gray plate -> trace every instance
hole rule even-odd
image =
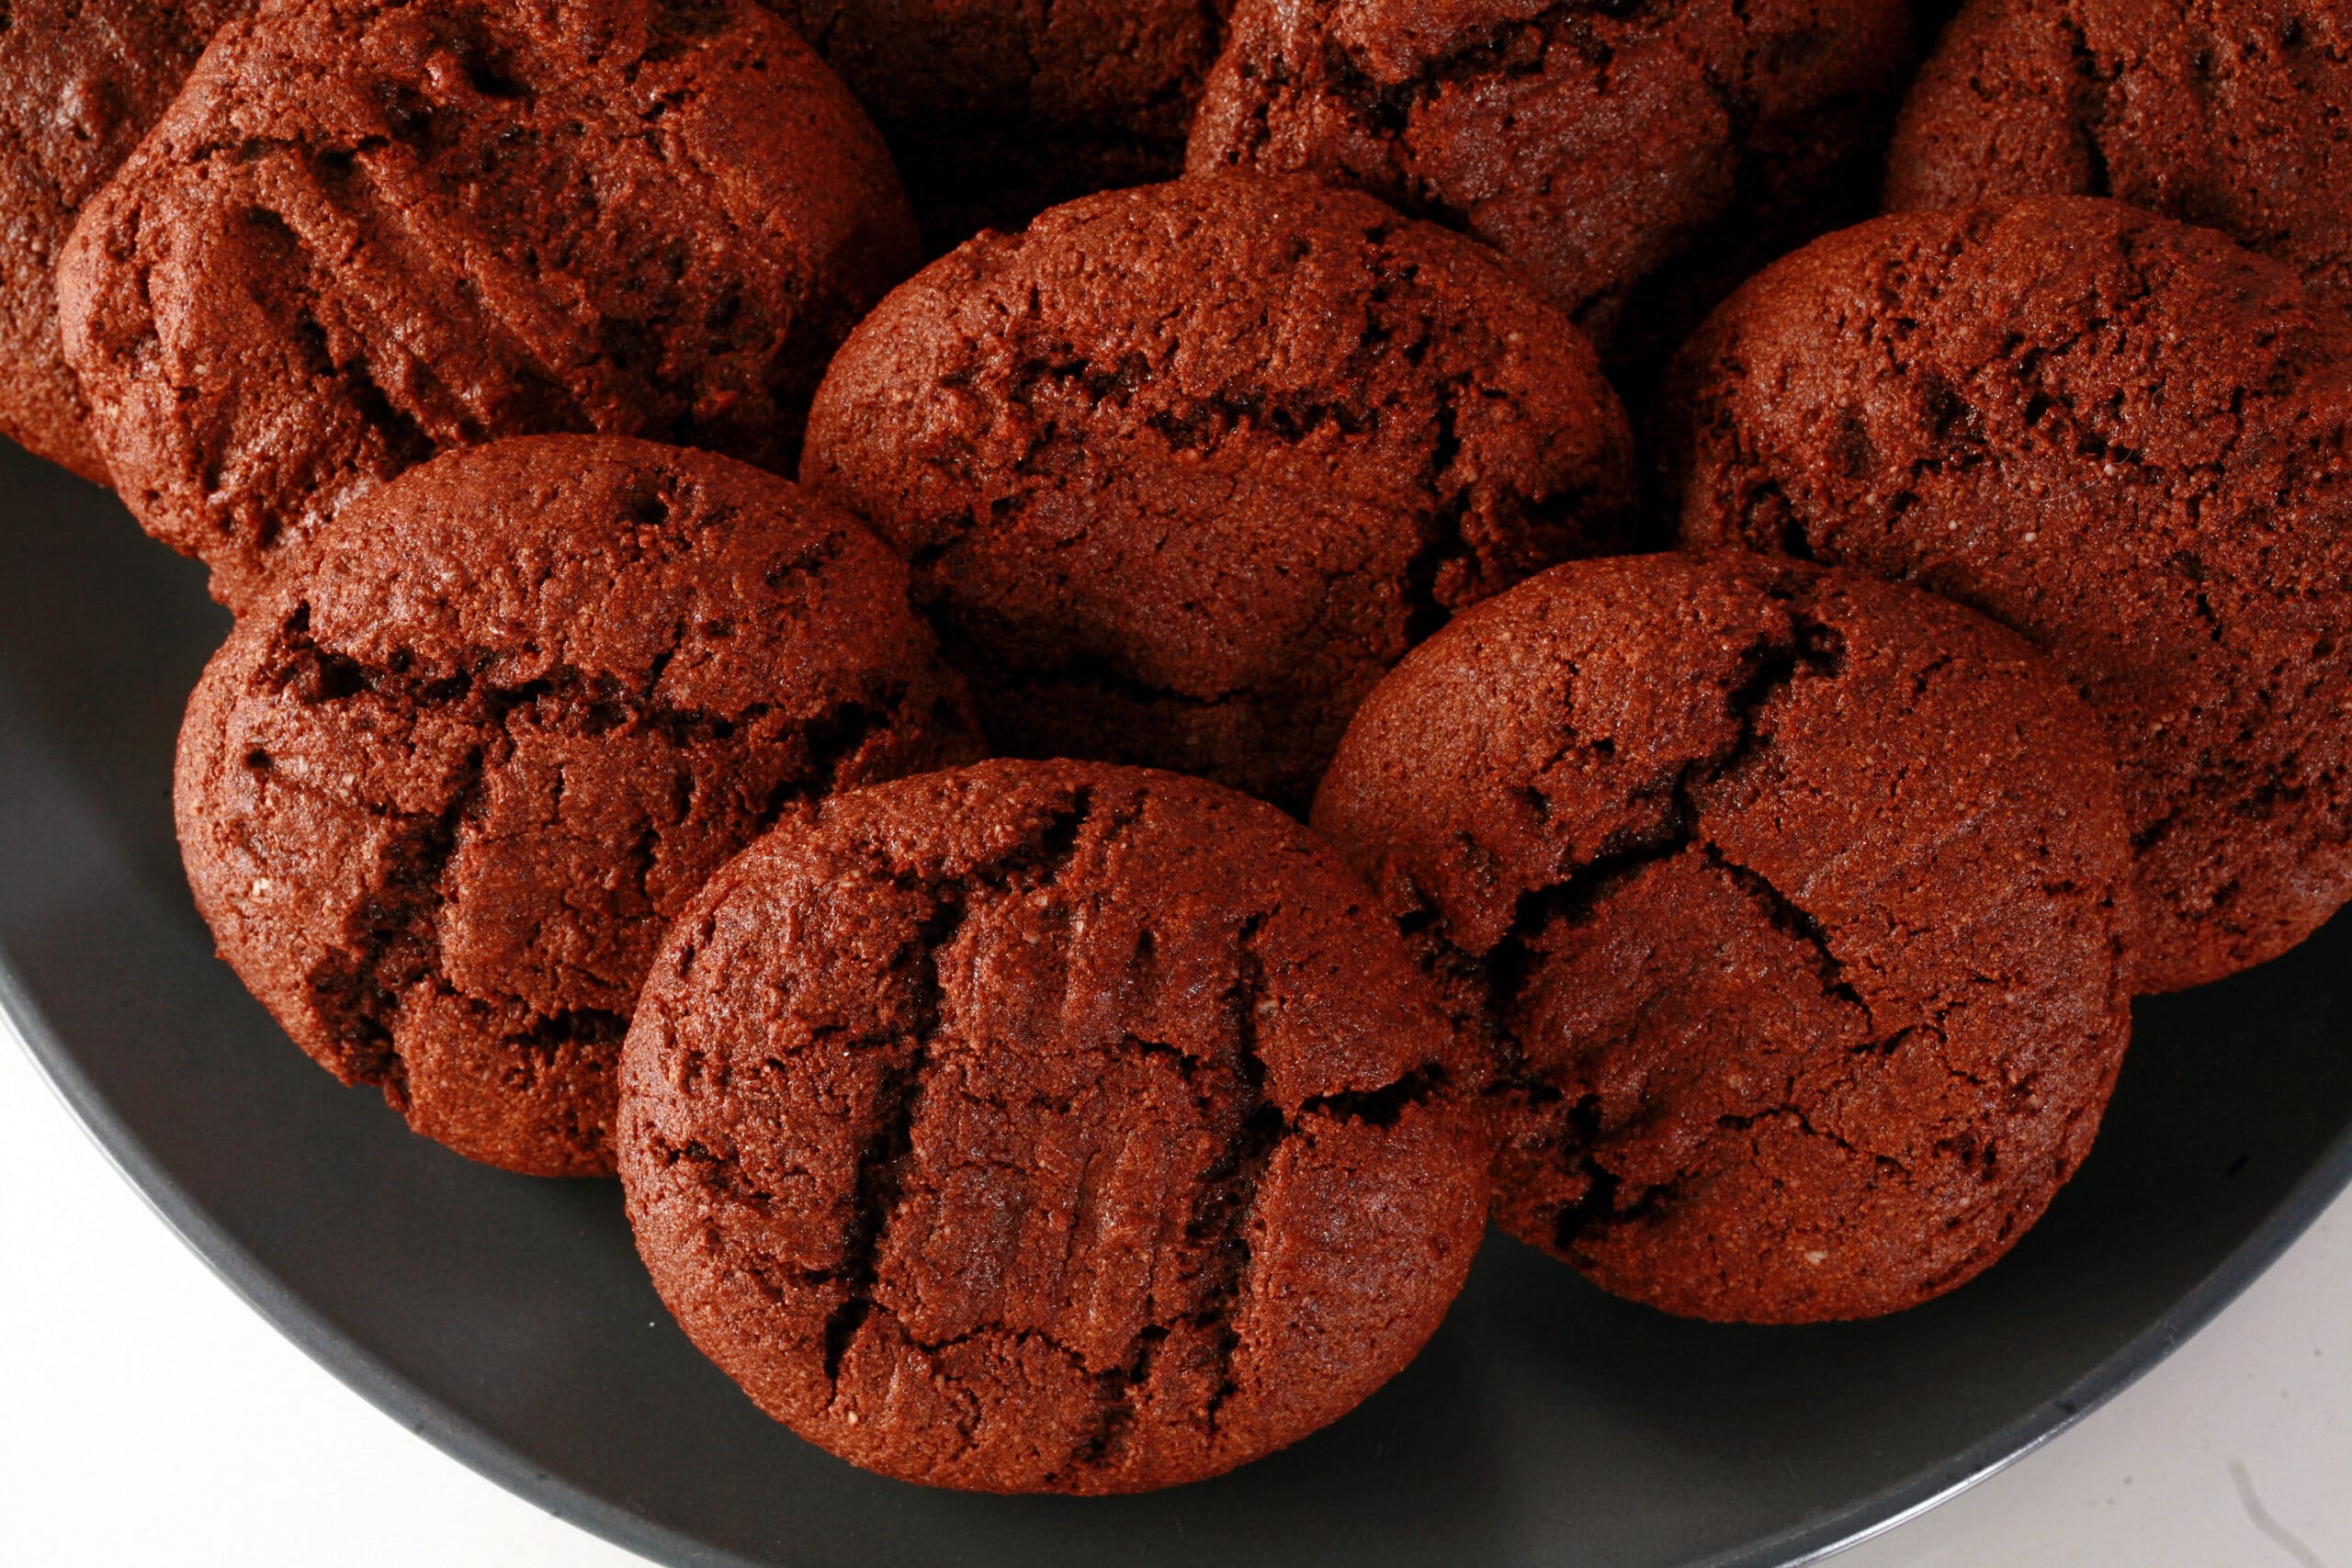
[[[11,451],[0,455],[0,998],[71,1104],[130,1177],[211,1266],[314,1358],[421,1434],[529,1499],[655,1559],[678,1563],[1573,1562],[1586,1567],[1798,1562],[1923,1506],[2033,1446],[2152,1364],[2249,1281],[2352,1175],[2352,920],[2256,974],[2139,1009],[2139,1037],[2093,1158],[2008,1261],[1951,1296],[1888,1321],[1789,1331],[1705,1327],[1613,1302],[1527,1249],[1492,1241],[1448,1323],[1418,1362],[1351,1417],[1294,1449],[1216,1483],[1127,1500],[989,1499],[925,1491],[862,1475],[768,1423],[685,1343],[638,1268],[613,1184],[538,1182],[474,1167],[407,1133],[370,1092],[343,1090],[300,1055],[211,954],[175,858],[167,795],[180,703],[227,621],[202,595],[200,571],[143,540],[112,499]]]

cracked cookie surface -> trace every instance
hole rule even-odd
[[[1302,172],[1361,188],[1497,245],[1609,346],[1624,315],[1630,350],[1665,351],[1745,272],[1824,229],[1867,212],[1877,148],[1900,91],[1909,30],[1903,0],[1240,0],[1193,130],[1188,168]]]
[[[1588,344],[1563,315],[1459,235],[1404,220],[1374,199],[1295,181],[1230,177],[1114,193],[1056,209],[1018,237],[984,236],[923,271],[862,323],[833,365],[812,412],[802,479],[863,515],[914,563],[917,599],[935,615],[950,659],[969,675],[995,745],[1010,754],[1088,757],[1194,772],[1280,801],[1303,802],[1354,705],[1394,660],[1453,611],[1562,558],[1615,545],[1630,517],[1634,487],[1628,424]]]
[[[175,802],[189,881],[223,955],[303,1049],[345,1081],[377,1084],[415,1128],[475,1158],[533,1174],[610,1174],[616,1062],[640,980],[664,929],[712,870],[785,815],[808,809],[828,792],[978,756],[962,691],[906,602],[904,569],[854,521],[782,480],[727,459],[619,438],[556,436],[514,439],[438,458],[357,504],[319,540],[307,570],[242,619],[198,683],[181,737]]]
[[[1965,206],[2063,194],[2108,197],[2222,231],[2297,269],[2316,299],[2337,310],[2352,310],[2352,12],[2297,0],[1977,0],[1949,28],[1910,90],[1889,152],[1885,202],[1889,210]]]
[[[2279,265],[2206,231],[2093,197],[1886,217],[1817,243],[1758,276],[1685,349],[1669,380],[1666,479],[1686,542],[1783,551],[1908,581],[1975,607],[2041,645],[2099,713],[2120,764],[2135,850],[2135,985],[2157,992],[2218,978],[2280,953],[2317,929],[2352,892],[2352,336]]]
[[[841,795],[726,866],[674,929],[653,969],[624,1054],[621,1172],[640,1251],[688,1335],[768,1413],[850,1461],[909,1481],[990,1492],[1126,1493],[1213,1475],[1295,1440],[1349,1411],[1415,1355],[1459,1289],[1483,1231],[1488,1149],[1479,1106],[1461,1093],[1453,1038],[1392,926],[1329,852],[1273,808],[1197,779],[1081,762],[994,762]]]
[[[2120,887],[2129,863],[2116,784],[2092,716],[2024,640],[1952,604],[1856,574],[1735,553],[1609,558],[1558,568],[1469,613],[1410,658],[1366,701],[1319,794],[1314,821],[1403,920],[1472,1038],[1487,1040],[1499,1135],[1497,1221],[1616,1292],[1685,1315],[1765,1323],[1850,1318],[1905,1308],[1971,1278],[2015,1243],[2086,1154],[2129,1033]]]
[[[943,253],[985,228],[1014,230],[1048,207],[1097,191],[1165,180],[1182,173],[1185,138],[1205,74],[1218,50],[1229,0],[927,0],[884,5],[868,0],[761,0],[800,28],[874,116],[891,148],[931,253]]]
[[[170,102],[214,28],[248,8],[247,0],[11,0],[0,8],[0,431],[35,453],[99,484],[107,483],[107,467],[87,430],[88,406],[63,357],[58,333],[54,276],[56,258],[83,204],[102,186]]]
[[[92,404],[92,430],[125,502],[151,534],[212,566],[214,594],[237,610],[257,598],[279,556],[357,497],[435,452],[508,435],[559,432],[639,436],[715,450],[788,474],[807,405],[833,347],[917,255],[912,222],[879,136],[842,85],[785,23],[746,0],[556,0],[519,6],[465,0],[277,0],[220,31],[168,112],[82,216],[58,267],[64,351]]]

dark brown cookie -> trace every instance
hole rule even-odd
[[[554,436],[512,440],[443,457],[355,504],[228,638],[197,688],[181,737],[175,807],[189,880],[225,958],[305,1050],[347,1082],[378,1083],[415,1128],[477,1159],[538,1175],[610,1173],[615,1063],[639,985],[665,926],[714,869],[783,815],[805,810],[829,791],[976,756],[961,691],[905,602],[905,570],[854,521],[781,479],[724,458],[619,438]]]
[[[2352,10],[2299,0],[1975,0],[1949,30],[1913,86],[1890,152],[1885,200],[1890,210],[1994,203],[2042,195],[2103,195],[2222,231],[2298,270],[2314,297],[2337,310],[2352,310]]]
[[[1013,754],[1085,757],[1200,772],[1251,792],[1302,804],[1356,701],[1407,649],[1456,609],[1557,559],[1614,543],[1630,513],[1633,477],[1626,422],[1588,345],[1562,315],[1477,247],[1355,193],[1237,176],[1107,194],[1053,210],[1020,237],[983,236],[898,289],[844,345],[812,411],[802,479],[860,513],[915,563],[917,600],[935,613],[950,658],[970,676],[993,742]]]
[[[987,1492],[1126,1493],[1213,1475],[1296,1440],[1348,1412],[1414,1356],[1459,1290],[1483,1231],[1489,1150],[1480,1108],[1459,1091],[1451,1033],[1393,928],[1327,849],[1272,808],[1201,781],[1098,764],[999,762],[846,794],[721,870],[661,951],[623,1056],[621,1172],[641,1254],[686,1332],[774,1417],[852,1462],[906,1480]]]
[[[2087,1153],[2129,1032],[2120,886],[2130,865],[2115,779],[2091,714],[2024,640],[1952,604],[1859,575],[1732,553],[1621,558],[1558,568],[1471,612],[1407,660],[1361,710],[1319,795],[1314,820],[1415,931],[1462,1015],[1491,1040],[1501,1139],[1496,1215],[1507,1231],[1570,1261],[1608,1290],[1686,1315],[1794,1323],[1862,1316],[1907,1307],[1972,1278],[2016,1242]]]
[[[92,402],[93,429],[122,497],[151,533],[214,567],[214,593],[236,609],[256,599],[281,553],[363,493],[438,450],[514,434],[562,431],[658,437],[790,471],[807,401],[834,345],[916,256],[911,221],[878,137],[844,89],[787,27],[747,0],[560,0],[523,7],[470,0],[271,0],[256,17],[222,28],[168,114],[83,215],[59,268],[65,352]]]
[[[1909,42],[1905,0],[1660,0],[1638,5],[1530,5],[1518,0],[1239,0],[1192,134],[1191,170],[1304,171],[1362,188],[1494,243],[1550,291],[1606,346],[1624,314],[1632,351],[1666,351],[1740,276],[1804,239],[1865,212],[1883,130],[1901,91]],[[1656,297],[1627,309],[1637,288]]]
[[[1046,208],[1091,193],[1171,178],[1182,170],[1185,139],[1204,78],[1219,48],[1227,0],[763,0],[802,29],[876,118],[897,160],[931,254],[943,253],[984,228],[1015,229]]]
[[[1678,362],[1668,466],[1686,541],[1787,551],[1919,584],[1979,609],[2042,646],[2099,712],[2120,762],[2135,845],[2135,984],[2151,992],[2211,980],[2279,953],[2311,933],[2352,893],[2352,510],[2347,339],[2335,313],[2314,309],[2290,272],[2214,234],[2090,198],[2042,198],[2017,206],[1890,217],[1822,241],[1764,273],[1722,309]]]
[[[107,482],[107,468],[86,428],[88,407],[61,353],[53,273],[57,256],[81,207],[107,180],[168,104],[213,29],[248,7],[248,0],[12,0],[0,9],[0,434],[98,484]]]

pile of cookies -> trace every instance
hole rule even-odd
[[[205,562],[237,622],[188,705],[175,801],[189,881],[223,955],[305,1052],[460,1154],[532,1176],[619,1176],[644,1260],[685,1331],[768,1412],[852,1462],[914,1482],[999,1491],[1128,1492],[1219,1473],[1336,1420],[1418,1353],[1461,1286],[1489,1219],[1618,1295],[1701,1319],[1795,1324],[1894,1312],[1963,1283],[2010,1248],[2087,1155],[2129,1039],[2131,997],[2221,979],[2301,942],[2352,892],[2352,75],[2345,21],[2267,0],[1970,0],[1919,68],[1902,0],[876,4],[834,0],[17,0],[1,10],[0,429],[116,491],[149,533]]]

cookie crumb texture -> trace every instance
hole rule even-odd
[[[905,1480],[987,1492],[1128,1493],[1216,1474],[1298,1439],[1349,1411],[1414,1356],[1459,1290],[1483,1231],[1488,1153],[1478,1107],[1459,1095],[1453,1038],[1393,928],[1329,852],[1274,809],[1198,780],[1084,763],[992,763],[836,796],[815,822],[781,829],[720,872],[662,950],[624,1054],[622,1167],[630,1218],[659,1289],[692,1337],[771,1415],[851,1462]]]
[[[1906,1308],[1970,1279],[2015,1244],[2087,1153],[2129,1033],[2120,887],[2129,862],[2113,775],[2089,712],[2023,640],[1946,602],[1858,575],[1735,554],[1611,558],[1559,568],[1470,613],[1407,660],[1364,705],[1325,783],[1314,821],[1408,925],[1464,1018],[1488,1038],[1501,1141],[1495,1215],[1504,1228],[1621,1294],[1690,1317],[1784,1323],[1860,1317]]]
[[[63,357],[58,333],[54,276],[55,261],[83,204],[101,187],[171,101],[213,29],[248,8],[245,0],[9,0],[0,6],[0,429],[1,434],[96,483],[107,482],[107,467],[87,430],[88,406]]]
[[[441,450],[506,435],[561,431],[643,436],[716,450],[789,473],[808,400],[847,328],[917,259],[912,221],[879,138],[848,93],[788,27],[746,0],[537,0],[526,6],[446,0],[272,0],[253,19],[223,28],[155,130],[84,213],[59,269],[64,349],[93,404],[93,429],[124,501],[151,533],[214,568],[214,593],[235,609],[254,603],[284,549],[375,486]]]
[[[726,459],[617,438],[522,438],[442,457],[374,494],[321,540],[313,567],[243,619],[201,678],[181,737],[175,805],[188,877],[222,954],[303,1049],[345,1081],[377,1084],[415,1128],[475,1158],[532,1174],[611,1174],[616,1062],[638,987],[665,926],[713,870],[773,823],[839,788],[971,759],[977,753],[961,691],[906,603],[904,569],[852,520],[781,480]]]
[[[1098,191],[1162,181],[1182,173],[1185,141],[1204,79],[1221,45],[1226,0],[762,0],[801,29],[876,119],[904,177],[929,253],[941,254],[985,228],[1016,230],[1043,209]]]
[[[2315,299],[2335,310],[2352,310],[2352,12],[2298,0],[1977,0],[1949,29],[1911,88],[1889,156],[1885,203],[1890,210],[1965,206],[2063,194],[2109,197],[2221,231],[2295,268]]]
[[[993,743],[1011,754],[1094,758],[1193,772],[1273,799],[1303,804],[1357,701],[1399,656],[1453,611],[1564,557],[1617,546],[1629,521],[1634,487],[1628,425],[1589,346],[1564,316],[1473,244],[1358,194],[1238,175],[1113,193],[1054,209],[1021,236],[984,236],[924,270],[859,326],[835,362],[811,414],[803,480],[864,516],[914,564],[917,599],[934,614],[950,658],[970,677]]]
[[[2346,336],[2339,316],[2315,308],[2287,269],[2204,231],[2096,198],[2037,198],[2013,207],[1893,216],[1819,242],[1758,276],[1687,347],[1672,378],[1668,470],[1686,541],[1783,551],[1916,583],[1989,614],[2042,647],[2099,712],[2120,764],[2136,847],[2136,986],[2159,992],[2221,977],[2285,952],[2318,928],[2352,893],[2352,551]]]
[[[1440,6],[1419,0],[1239,0],[1192,134],[1189,168],[1304,172],[1359,187],[1494,244],[1553,294],[1605,346],[1625,321],[1632,349],[1666,351],[1741,275],[1811,235],[1867,212],[1881,141],[1900,93],[1909,49],[1905,0],[1465,0]]]

